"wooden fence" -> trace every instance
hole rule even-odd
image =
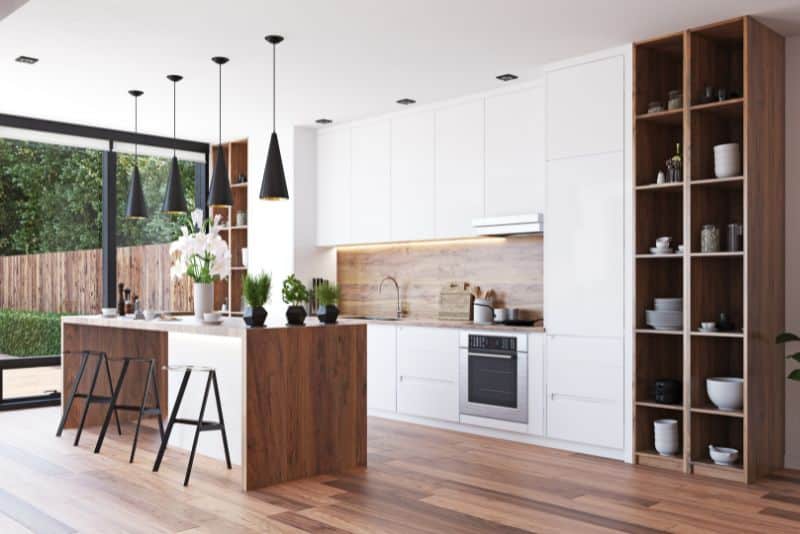
[[[0,308],[6,308],[69,313],[98,313],[102,305],[102,249],[87,250],[0,257]],[[169,272],[171,261],[168,250],[169,244],[117,248],[117,279],[139,296],[144,308],[178,312],[192,310],[191,285],[185,278],[179,281],[171,280]]]

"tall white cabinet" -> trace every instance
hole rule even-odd
[[[390,122],[386,119],[351,128],[351,242],[356,243],[385,242],[391,239],[391,209],[392,205],[390,171]]]
[[[351,237],[351,220],[349,216],[351,209],[351,133],[349,129],[335,129],[322,132],[318,135],[317,156],[317,244],[324,246],[331,246],[349,242]]]
[[[391,119],[391,240],[396,241],[409,241],[431,239],[435,237],[435,120],[433,111],[424,111]]]
[[[605,448],[620,449],[624,448],[625,408],[625,309],[625,227],[626,143],[625,128],[630,116],[626,104],[627,86],[626,63],[631,58],[623,49],[555,66],[546,70],[545,80],[547,125],[546,134],[546,224],[544,262],[545,290],[544,314],[547,333],[547,429],[548,437]]]

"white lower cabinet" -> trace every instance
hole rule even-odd
[[[528,431],[531,435],[543,436],[545,430],[544,426],[546,409],[545,380],[544,364],[545,354],[545,335],[537,333],[528,335],[528,394],[529,398]]]
[[[547,336],[547,436],[551,438],[616,449],[621,449],[624,443],[623,372],[623,341],[617,338],[592,338],[560,336]]]
[[[399,413],[455,422],[459,421],[458,391],[459,364],[459,331],[454,329],[399,327],[397,331],[398,363],[397,408]]]
[[[370,324],[367,328],[367,405],[368,409],[397,412],[397,330],[394,326]]]

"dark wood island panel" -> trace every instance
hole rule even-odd
[[[357,466],[365,466],[367,461],[366,353],[366,326],[362,324],[251,330],[247,331],[246,386],[246,404],[245,489],[250,490],[281,482],[340,471]]]
[[[156,359],[158,386],[161,405],[165,416],[167,415],[167,375],[161,368],[167,364],[167,332],[151,331],[123,328],[113,328],[63,323],[62,328],[62,351],[67,352],[79,352],[83,350],[104,351],[108,354],[111,375],[116,385],[122,365],[119,359],[130,356]],[[147,365],[130,365],[120,396],[119,404],[139,405],[146,376]],[[80,367],[80,355],[70,354],[63,357],[63,398],[62,406],[66,406],[66,399],[71,391]],[[108,405],[93,404],[87,414],[86,427],[98,426],[102,424]],[[76,397],[64,428],[77,428],[85,400]],[[85,393],[89,392],[96,359],[91,358],[83,376],[79,391]],[[94,394],[101,395],[110,395],[105,367],[101,366]],[[119,411],[120,420],[134,421],[139,416],[136,412]]]

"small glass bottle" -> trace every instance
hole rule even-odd
[[[673,172],[672,182],[682,182],[682,166],[681,147],[680,143],[676,143],[676,152],[671,159]]]
[[[720,232],[718,227],[712,224],[706,224],[702,226],[701,235],[701,253],[710,253],[719,252],[720,248]]]

